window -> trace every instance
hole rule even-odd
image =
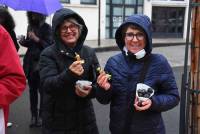
[[[106,4],[109,4],[110,2],[110,0],[106,0]]]
[[[96,5],[97,3],[97,1],[95,0],[81,0],[81,2],[80,0],[81,4],[87,4]]]
[[[136,0],[125,0],[125,4],[136,4]]]
[[[141,5],[143,5],[144,1],[145,0],[138,0],[138,4]]]
[[[70,3],[70,0],[60,0],[61,3]]]
[[[106,15],[110,15],[110,6],[108,5],[106,5]]]
[[[124,20],[125,19],[129,16],[136,13],[142,14],[143,12],[143,6],[144,0],[106,0],[106,38],[114,38],[115,32],[116,30],[119,26]]]
[[[112,4],[122,4],[124,2],[121,0],[112,0]]]
[[[155,1],[186,1],[184,0],[152,0]]]
[[[138,13],[137,11],[138,14],[143,14],[143,6],[138,6],[138,11],[137,9]]]
[[[172,38],[182,38],[183,34],[184,24],[185,8],[179,7],[153,7],[152,10],[152,20],[153,36],[159,38],[167,37]]]
[[[128,7],[126,8],[125,9],[125,16],[129,16],[135,13],[135,8],[133,7]]]

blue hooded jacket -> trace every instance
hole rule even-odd
[[[166,111],[173,108],[178,104],[180,100],[178,90],[172,70],[166,58],[159,54],[152,54],[152,39],[151,24],[150,20],[147,16],[143,15],[132,15],[125,20],[125,22],[120,25],[116,32],[115,38],[118,46],[122,52],[116,55],[109,58],[107,62],[105,67],[105,71],[112,75],[111,84],[111,89],[107,91],[100,88],[97,93],[97,99],[100,103],[105,104],[110,103],[110,130],[112,134],[165,134],[165,129],[162,117],[160,112]],[[124,38],[122,34],[122,31],[125,25],[130,24],[135,25],[139,27],[143,30],[146,35],[146,44],[145,48],[146,54],[144,58],[140,59],[130,59],[133,57],[126,56],[123,50],[124,44]],[[151,60],[147,72],[145,76],[144,84],[145,84],[153,88],[155,91],[154,95],[151,97],[152,103],[151,107],[145,111],[136,111],[134,107],[134,102],[136,89],[136,85],[140,76],[144,64],[148,59],[149,55]],[[127,119],[131,121],[127,125]],[[127,97],[133,98],[131,99]],[[125,129],[129,128],[129,130]]]

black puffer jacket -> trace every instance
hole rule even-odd
[[[42,52],[40,60],[40,74],[42,86],[44,92],[43,107],[43,119],[44,127],[52,130],[53,131],[62,130],[66,133],[74,132],[74,134],[78,133],[81,134],[98,134],[93,106],[91,100],[95,95],[95,91],[93,88],[91,93],[87,97],[83,98],[80,97],[75,94],[75,82],[82,79],[91,81],[95,84],[96,76],[96,69],[99,65],[96,55],[93,49],[83,45],[83,43],[87,34],[87,28],[83,20],[79,15],[72,11],[68,9],[61,9],[55,13],[53,19],[53,23],[54,38],[57,42],[55,44],[49,47]],[[61,42],[59,37],[56,33],[59,26],[63,21],[65,19],[69,17],[73,17],[77,19],[79,23],[83,25],[83,30],[76,46],[73,50],[68,48]],[[78,77],[72,74],[68,68],[75,60],[75,52],[79,54],[81,58],[85,60],[85,63],[83,64],[84,72],[82,76]]]

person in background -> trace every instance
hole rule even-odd
[[[30,94],[30,102],[31,116],[32,114],[31,120],[30,127],[40,127],[41,125],[41,121],[40,117],[42,109],[42,90],[41,92],[40,87],[39,66],[38,65],[40,54],[43,50],[45,48],[49,46],[53,43],[51,31],[52,30],[50,25],[45,22],[46,18],[46,16],[39,13],[31,12],[27,12],[28,24],[26,39],[25,37],[21,37],[19,41],[19,43],[23,46],[27,48],[27,51],[24,57],[23,64],[23,66],[28,82]],[[40,103],[38,103],[38,91],[40,94]],[[37,105],[39,104],[40,106]]]
[[[26,84],[26,78],[22,67],[20,61],[19,57],[14,47],[13,41],[12,40],[8,32],[0,25],[0,72],[0,78],[1,76],[0,83],[0,132],[1,134],[5,134],[5,130],[8,119],[9,107],[10,104],[20,96],[25,88]]]
[[[15,26],[15,23],[13,18],[6,7],[2,6],[0,6],[0,24],[7,30],[11,37],[14,43],[16,50],[18,51],[20,47],[19,46],[18,42],[17,41],[16,34],[14,30]],[[9,121],[7,124],[8,127],[11,127],[12,125],[11,121],[10,123]]]
[[[105,66],[104,72],[103,70],[98,77],[97,81],[98,85],[98,90],[96,90],[96,97],[99,102],[103,104],[111,103],[110,106],[110,128],[111,134],[165,134],[165,128],[161,114],[163,112],[171,109],[178,105],[180,99],[179,96],[178,90],[172,69],[169,64],[167,60],[163,55],[159,54],[152,54],[152,38],[151,23],[149,18],[145,15],[136,14],[127,18],[119,27],[116,32],[115,37],[116,42],[121,51],[122,52],[118,54],[109,58]],[[154,90],[153,96],[148,95],[149,88],[152,94]],[[136,89],[138,89],[140,89],[141,93],[136,93]],[[108,74],[111,75],[111,80],[108,80]],[[144,85],[139,88],[139,85]]]
[[[14,43],[16,50],[18,51],[20,47],[19,46],[18,42],[17,41],[16,34],[14,30],[15,26],[15,23],[13,18],[6,7],[0,6],[0,24],[7,30],[11,37]]]
[[[47,48],[41,53],[40,62],[40,69],[41,85],[44,92],[43,107],[42,119],[43,121],[42,133],[45,134],[98,134],[98,130],[94,111],[93,106],[91,99],[95,97],[95,91],[92,84],[96,83],[96,68],[100,66],[94,50],[84,44],[85,39],[87,35],[88,31],[84,21],[77,13],[69,9],[64,8],[59,10],[54,14],[52,24],[53,33],[55,44]],[[77,83],[84,79],[84,83],[91,84],[81,86]]]

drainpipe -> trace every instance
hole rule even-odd
[[[98,7],[98,46],[100,46],[101,42],[100,44],[101,33],[100,35],[101,28],[100,24],[101,18],[101,0],[99,0]]]

